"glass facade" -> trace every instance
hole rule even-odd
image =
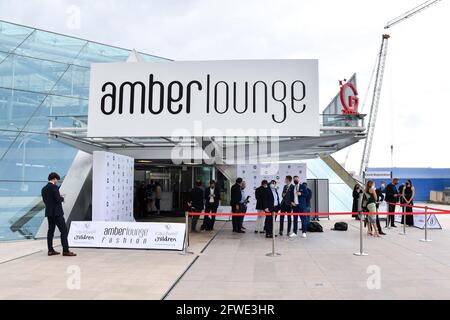
[[[33,238],[43,219],[43,209],[40,196],[40,191],[50,171],[56,171],[64,177],[72,162],[77,150],[48,138],[47,133],[50,118],[58,116],[58,125],[64,126],[64,120],[68,126],[73,126],[76,116],[87,115],[90,62],[118,62],[127,60],[130,50],[115,47],[11,23],[0,21],[0,240],[11,240]],[[166,59],[145,54],[140,55],[147,61],[157,61]]]

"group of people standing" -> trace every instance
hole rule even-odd
[[[411,180],[409,179],[397,189],[400,180],[395,178],[386,186],[385,181],[382,181],[380,187],[376,188],[375,182],[371,180],[367,181],[367,182],[363,192],[360,185],[356,184],[353,190],[353,205],[352,212],[356,214],[352,216],[359,220],[358,212],[359,210],[360,197],[362,196],[364,200],[362,202],[362,211],[372,213],[366,215],[366,222],[368,229],[368,234],[377,237],[385,234],[382,229],[379,218],[377,213],[381,202],[386,201],[388,210],[389,213],[395,213],[395,210],[398,203],[402,204],[402,209],[404,213],[412,212],[412,208],[415,194],[415,190]],[[408,215],[402,216],[401,224],[405,223],[410,226],[414,226],[413,215]],[[388,214],[386,220],[386,227],[396,227],[394,214]]]
[[[162,191],[161,186],[158,182],[149,181],[151,182],[145,185],[145,182],[141,182],[138,188],[136,193],[137,207],[137,218],[144,218],[148,214],[154,212],[153,208],[156,209],[156,214],[159,215],[160,213],[161,195]]]
[[[287,232],[288,237],[296,237],[298,230],[298,216],[294,213],[305,213],[310,212],[312,192],[307,186],[306,182],[300,183],[299,177],[286,176],[285,183],[281,196],[278,192],[276,180],[263,180],[260,185],[255,191],[256,207],[257,213],[267,213],[267,215],[257,215],[254,233],[265,233],[268,238],[273,237],[274,229],[272,215],[276,217],[277,213],[288,213],[287,218],[288,221]],[[250,196],[245,196],[244,190],[246,185],[242,178],[238,178],[231,189],[231,201],[232,213],[246,213]],[[240,233],[245,233],[243,225],[244,217],[237,215],[232,217],[233,228],[233,232]],[[305,215],[300,215],[302,226],[302,237],[306,238],[306,234],[308,227],[310,217]],[[279,230],[279,235],[283,236],[285,215],[280,215]]]
[[[218,188],[215,180],[211,180],[209,186],[204,191],[202,188],[202,184],[201,180],[197,180],[194,187],[191,191],[189,197],[188,205],[189,209],[193,212],[200,213],[204,211],[204,219],[200,229],[203,230],[210,231],[214,229],[215,219],[215,215],[208,215],[208,213],[216,213],[219,205],[220,197],[220,189]],[[192,217],[191,232],[197,232],[196,228],[199,218],[198,214]]]
[[[255,189],[256,209],[257,213],[268,213],[258,215],[255,224],[255,233],[265,234],[267,238],[273,237],[274,229],[272,215],[276,216],[280,213],[287,213],[287,236],[296,238],[298,230],[298,217],[300,216],[301,223],[302,237],[306,238],[306,234],[310,220],[309,216],[299,214],[310,212],[312,192],[308,187],[306,182],[300,183],[299,177],[286,176],[285,183],[281,194],[279,194],[276,180],[263,180],[258,188]],[[216,213],[219,205],[220,197],[220,191],[214,180],[211,180],[209,187],[203,190],[201,181],[197,180],[194,187],[191,191],[189,197],[188,206],[190,211],[196,213],[202,213],[204,210],[204,220],[199,230],[213,230],[215,221],[215,215],[208,215],[208,213]],[[245,213],[247,213],[247,206],[250,201],[251,196],[246,194],[246,183],[243,179],[239,177],[231,188],[231,197],[230,202],[232,214],[232,230],[236,233],[245,233],[246,228],[243,225]],[[197,232],[197,223],[201,214],[192,216],[191,232]],[[279,235],[283,236],[285,215],[280,215],[279,228]]]

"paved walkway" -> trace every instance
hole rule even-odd
[[[362,257],[354,256],[353,252],[358,251],[359,237],[358,222],[349,220],[350,227],[347,232],[330,231],[334,221],[322,221],[324,233],[309,234],[307,239],[298,238],[291,240],[286,237],[277,240],[277,251],[283,255],[273,258],[264,256],[271,249],[271,241],[251,233],[247,233],[243,236],[232,234],[228,229],[221,232],[171,292],[167,299],[366,299],[450,299],[450,232],[446,230],[433,230],[428,233],[433,242],[426,243],[418,241],[423,237],[423,231],[415,228],[407,228],[407,236],[399,235],[400,228],[385,230],[389,234],[381,238],[375,238],[364,235],[365,247],[370,256]]]
[[[350,226],[347,232],[330,231],[334,221],[320,221],[324,228],[324,233],[309,234],[307,239],[298,238],[291,240],[286,237],[276,238],[277,251],[283,255],[275,258],[265,256],[271,249],[271,240],[252,232],[253,223],[245,223],[249,231],[245,234],[232,234],[231,223],[217,222],[217,233],[199,233],[192,236],[190,249],[195,255],[183,256],[176,252],[98,249],[76,249],[77,257],[46,257],[45,241],[24,241],[12,243],[0,242],[0,299],[225,299],[450,299],[450,217],[440,217],[445,230],[431,230],[428,235],[434,242],[424,243],[419,241],[423,236],[423,230],[407,228],[408,236],[399,235],[400,228],[387,230],[388,235],[378,239],[364,235],[365,247],[370,256],[360,258],[352,254],[358,250],[359,238],[358,222],[348,219]],[[72,289],[73,272],[80,270],[80,289]]]

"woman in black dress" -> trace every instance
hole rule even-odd
[[[406,225],[410,226],[414,226],[414,222],[413,215],[407,213],[412,212],[413,212],[413,208],[411,206],[413,205],[413,201],[415,193],[415,190],[413,185],[412,184],[411,180],[408,179],[406,182],[402,191],[402,203],[403,203],[407,205],[410,205],[405,207],[406,217]],[[403,216],[402,218],[402,224],[403,222]]]
[[[359,197],[361,192],[360,187],[357,183],[354,187],[353,192],[353,199],[352,212],[357,214],[353,214],[352,217],[358,219],[359,219],[358,212],[358,207]]]

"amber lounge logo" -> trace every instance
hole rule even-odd
[[[206,115],[221,115],[229,113],[239,114],[254,114],[258,112],[269,114],[273,122],[280,124],[286,120],[289,113],[300,114],[306,110],[307,106],[304,102],[307,95],[306,84],[301,80],[297,80],[287,83],[281,80],[270,82],[259,80],[252,82],[246,81],[242,82],[236,81],[212,81],[209,73],[201,80],[192,80],[185,84],[177,80],[173,80],[166,85],[157,79],[154,74],[149,74],[147,83],[140,81],[125,81],[119,84],[108,81],[101,86],[102,95],[100,103],[101,112],[105,115],[122,114],[126,113],[131,115],[135,113],[157,115],[165,112],[173,115],[182,114],[190,114],[193,106],[192,101],[194,95],[202,95],[205,102],[204,109]],[[236,97],[243,92],[243,96],[240,100]]]

